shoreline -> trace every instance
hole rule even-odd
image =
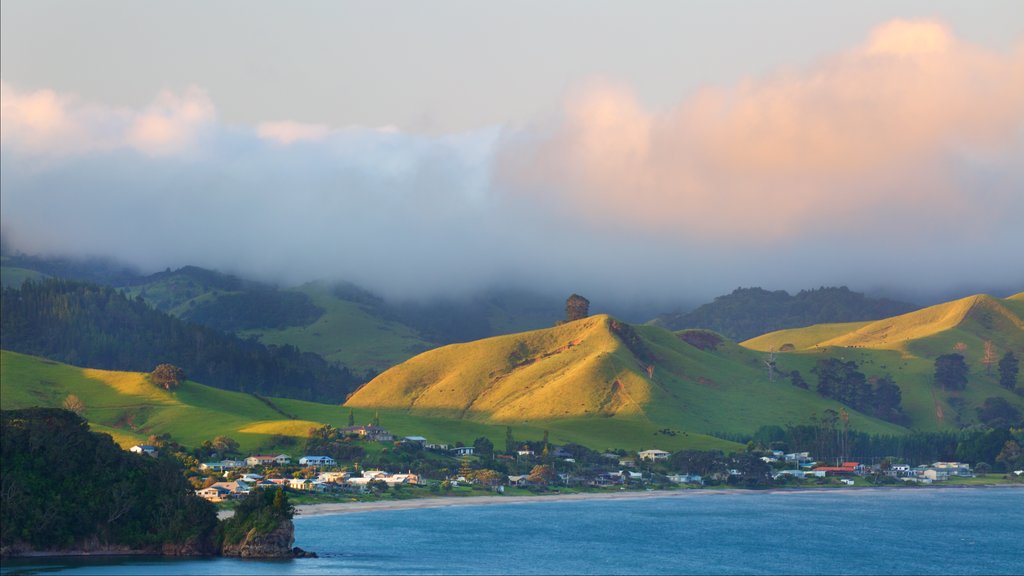
[[[351,514],[384,511],[490,505],[601,500],[633,500],[658,498],[709,497],[719,495],[738,495],[828,493],[901,490],[916,490],[981,488],[986,489],[1013,488],[1022,489],[1024,485],[989,485],[955,486],[922,486],[918,487],[886,486],[820,488],[813,487],[771,488],[762,490],[738,488],[709,489],[655,490],[648,491],[596,492],[526,496],[503,496],[491,495],[415,498],[404,500],[384,500],[368,502],[337,502],[296,505],[296,519],[315,516]],[[218,513],[219,518],[231,517],[233,510],[223,510]]]

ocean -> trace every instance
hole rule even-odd
[[[270,562],[219,558],[207,559],[110,558],[4,562],[2,574],[211,574],[873,574],[1024,574],[1024,488],[913,488],[899,489],[718,493],[698,490],[681,497],[525,503],[384,511],[296,518],[296,545],[319,554],[320,558]]]

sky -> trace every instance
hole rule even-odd
[[[107,256],[150,271],[191,264],[288,284],[320,279],[346,279],[393,298],[465,294],[496,285],[619,300],[700,301],[745,285],[794,290],[831,284],[895,294],[942,294],[984,286],[1024,290],[1024,6],[1018,2],[814,2],[810,1],[576,2],[65,2],[5,0],[0,6],[0,219],[4,250],[46,255]]]

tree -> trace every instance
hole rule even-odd
[[[165,363],[157,366],[150,374],[151,381],[156,385],[161,387],[167,390],[171,390],[180,386],[181,382],[185,380],[185,374],[182,369],[174,365]]]
[[[74,414],[82,415],[86,408],[85,404],[77,395],[69,394],[64,400],[62,405],[64,409],[76,413]]]
[[[1007,440],[999,454],[996,457],[996,462],[1002,463],[1008,472],[1018,470],[1024,467],[1024,451],[1016,441],[1012,440]]]
[[[234,454],[238,452],[240,446],[238,442],[229,437],[223,436],[217,436],[212,442],[212,447],[223,457],[229,454]]]
[[[1020,422],[1021,418],[1020,412],[1004,398],[1000,397],[990,397],[985,399],[983,405],[977,409],[978,418],[985,424],[994,428],[1014,426]]]
[[[984,350],[983,357],[981,361],[986,367],[986,374],[991,374],[992,365],[997,362],[997,356],[995,347],[991,340],[986,340],[984,343]]]
[[[501,484],[505,477],[503,474],[491,469],[483,469],[472,472],[472,479],[476,480],[482,486],[486,488],[493,488]]]
[[[808,384],[804,379],[799,371],[800,370],[792,370],[790,374],[791,384],[799,388],[806,389],[810,388]]]
[[[936,384],[947,390],[963,390],[967,385],[968,368],[964,356],[954,353],[939,356],[934,362],[935,370],[934,378]]]
[[[473,441],[474,453],[481,457],[489,460],[493,458],[494,445],[487,437],[479,437]]]
[[[372,426],[379,427],[380,425],[379,411],[375,411],[374,416],[371,423]]]
[[[527,478],[529,482],[542,486],[546,486],[548,484],[557,480],[558,477],[554,467],[544,464],[534,466]]]
[[[585,318],[589,315],[589,300],[579,295],[574,293],[566,300],[566,323]]]
[[[1000,385],[1009,390],[1015,390],[1019,371],[1019,361],[1012,352],[1008,351],[1000,360],[998,366],[1000,377]]]
[[[516,451],[516,444],[515,440],[513,436],[512,428],[509,426],[506,427],[505,450],[506,454],[514,454]]]
[[[348,417],[348,427],[352,427],[355,425],[355,421],[354,410],[352,409],[351,408]]]

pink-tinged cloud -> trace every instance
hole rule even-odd
[[[257,135],[266,140],[270,140],[282,145],[287,145],[297,142],[321,141],[331,133],[329,127],[323,124],[315,124],[286,121],[278,122],[265,122],[257,125]]]
[[[876,28],[864,44],[803,70],[788,71],[726,88],[709,88],[665,111],[645,111],[627,89],[606,84],[593,86],[568,101],[562,122],[553,130],[508,144],[497,161],[497,182],[507,190],[542,198],[599,227],[651,230],[688,237],[766,241],[785,240],[816,232],[832,234],[860,230],[875,217],[897,220],[894,215],[929,218],[932,226],[981,224],[984,218],[971,222],[972,191],[959,184],[953,166],[958,159],[985,157],[991,162],[1011,165],[1024,137],[1024,44],[1003,55],[958,40],[944,25],[928,21],[894,21]],[[919,225],[907,223],[907,233],[919,233]]]
[[[158,156],[188,152],[196,146],[200,136],[215,120],[214,108],[205,92],[195,87],[188,88],[181,96],[170,92],[162,92],[152,104],[141,110],[115,108],[83,102],[73,95],[59,94],[51,90],[20,91],[4,82],[0,82],[2,93],[2,123],[0,140],[5,147],[40,155],[60,156],[104,152],[122,148],[134,149],[149,155]]]

